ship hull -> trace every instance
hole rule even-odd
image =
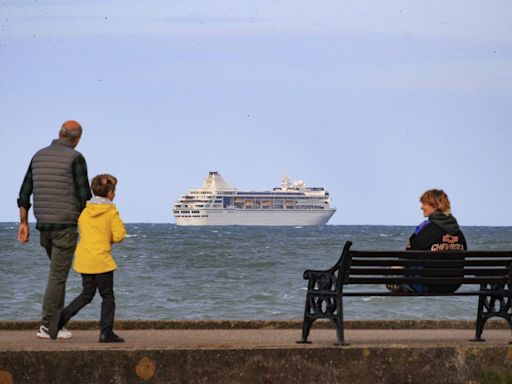
[[[174,218],[178,226],[236,225],[245,226],[312,226],[325,225],[336,211],[334,208],[319,210],[303,209],[274,209],[270,210],[262,209],[208,209],[200,210],[198,214],[178,217]]]

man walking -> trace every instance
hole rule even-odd
[[[40,244],[45,249],[50,260],[50,267],[45,295],[43,300],[41,325],[36,335],[40,338],[49,338],[48,329],[49,323],[54,316],[59,316],[64,305],[65,295],[65,286],[78,239],[77,220],[87,201],[92,197],[89,185],[85,158],[75,149],[81,138],[82,128],[77,121],[66,121],[61,128],[58,139],[54,140],[51,145],[38,151],[34,156],[31,161],[21,187],[18,202],[20,210],[20,222],[18,232],[18,240],[22,243],[28,242],[30,233],[28,222],[28,212],[31,206],[29,197],[33,194],[34,213],[37,223],[36,227],[40,232]],[[58,338],[72,338],[72,333],[63,328],[58,334]]]

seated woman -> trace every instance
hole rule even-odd
[[[420,224],[409,239],[406,250],[453,251],[466,250],[467,246],[465,238],[455,218],[451,213],[450,202],[447,195],[443,190],[433,189],[427,191],[420,197],[421,207],[423,214],[427,219]],[[387,288],[392,291],[405,292],[454,292],[459,288],[459,284],[451,285],[395,284],[388,284]]]

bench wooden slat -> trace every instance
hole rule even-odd
[[[352,259],[351,266],[409,266],[456,267],[464,265],[467,266],[478,266],[489,267],[493,266],[500,267],[508,267],[511,265],[512,261],[507,259],[489,260],[439,260],[435,259],[427,260],[416,260],[394,259],[359,259]]]
[[[459,291],[452,293],[437,293],[433,292],[417,293],[408,293],[407,296],[415,296],[419,297],[424,296],[477,296],[483,295],[484,296],[490,295],[501,296],[507,296],[510,294],[505,291]],[[344,291],[342,296],[359,297],[373,297],[371,296],[380,297],[394,296],[397,297],[403,297],[403,293],[398,292],[384,291],[380,292],[370,291],[366,292],[362,291],[352,292],[348,291]]]
[[[456,258],[461,257],[461,253],[466,258],[481,258],[485,259],[494,257],[499,258],[507,258],[512,259],[512,252],[508,251],[439,251],[437,252],[427,251],[356,251],[350,251],[352,258],[382,258],[389,257],[398,258],[402,257],[411,258],[419,258],[427,256],[429,257],[452,258],[452,257]]]
[[[510,279],[503,277],[445,277],[441,278],[437,277],[397,277],[393,276],[387,277],[377,277],[349,277],[345,284],[428,284],[503,284],[507,283]]]
[[[438,276],[440,277],[445,276],[456,276],[460,277],[461,275],[468,276],[502,276],[508,273],[508,268],[450,268],[398,268],[362,268],[358,267],[356,268],[352,267],[350,271],[350,275],[386,275],[403,276],[407,275]]]

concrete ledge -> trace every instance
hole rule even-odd
[[[72,351],[30,351],[0,352],[0,384],[25,383],[88,383],[314,383],[348,383],[352,384],[397,383],[446,383],[489,384],[510,383],[512,379],[511,351],[506,347],[481,348],[477,347],[432,347],[410,348],[388,346],[368,348],[290,348],[268,349],[264,348],[246,349],[187,349],[183,350],[159,349]]]
[[[123,344],[99,344],[97,322],[76,322],[75,326],[90,325],[91,329],[73,328],[73,338],[68,340],[42,340],[35,337],[36,322],[9,322],[10,326],[25,326],[29,329],[0,329],[0,384],[27,383],[70,383],[74,384],[109,383],[346,383],[354,384],[439,383],[493,384],[512,383],[512,347],[508,344],[510,331],[501,327],[501,322],[496,323],[497,329],[486,328],[483,336],[488,340],[482,344],[469,342],[474,333],[471,322],[354,322],[345,334],[350,346],[334,346],[335,332],[328,322],[312,330],[310,337],[312,344],[295,344],[301,335],[300,322],[221,321],[165,322],[121,322],[117,325],[152,327],[154,328],[116,329],[127,341]],[[432,325],[447,326],[435,329]],[[377,324],[380,328],[366,328]],[[411,324],[419,328],[406,328]],[[247,328],[251,323],[257,328]]]
[[[301,329],[303,320],[116,320],[114,328],[120,330],[169,329]],[[345,329],[475,329],[475,321],[469,320],[349,320],[345,322]],[[39,321],[29,321],[5,320],[0,322],[0,330],[30,330],[37,329],[40,325]],[[99,329],[99,321],[87,321],[72,321],[68,324],[68,328],[74,330],[92,330]],[[508,322],[499,320],[493,320],[486,323],[485,329],[509,329]],[[322,329],[330,329],[334,327],[332,322],[324,320],[319,320],[314,323],[313,328]]]

